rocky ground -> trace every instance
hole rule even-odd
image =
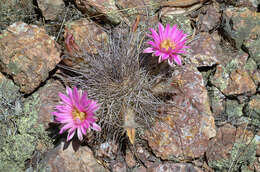
[[[26,0],[16,1],[2,0],[0,7],[0,151],[0,171],[62,171],[93,171],[97,172],[108,171],[160,172],[203,171],[260,171],[260,34],[260,0],[254,0],[129,0],[112,0],[108,1],[96,0]],[[55,123],[51,114],[59,101],[58,92],[64,92],[66,86],[76,86],[89,92],[89,96],[102,104],[101,110],[97,112],[98,122],[102,129],[101,133],[89,132],[83,143],[76,140],[66,143],[66,135],[58,135],[59,126]],[[157,58],[142,53],[148,39],[145,35],[149,32],[150,27],[157,29],[158,22],[176,24],[189,35],[188,43],[190,47],[187,54],[183,57],[183,65],[170,68],[166,63],[158,64]],[[127,97],[129,107],[121,113]],[[117,64],[112,60],[117,58]]]

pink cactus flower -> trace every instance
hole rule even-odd
[[[152,53],[156,56],[159,56],[159,63],[167,59],[170,66],[173,66],[173,61],[175,61],[178,65],[182,65],[181,60],[180,54],[184,54],[186,53],[185,49],[190,47],[186,46],[185,46],[187,34],[184,34],[183,31],[178,29],[176,24],[172,28],[168,23],[164,29],[163,25],[159,22],[159,33],[157,33],[154,29],[150,28],[152,35],[147,34],[150,37],[155,41],[148,41],[147,43],[151,45],[151,47],[147,48],[142,52],[147,53]]]
[[[68,131],[67,141],[71,140],[77,131],[77,135],[80,141],[83,139],[83,135],[86,135],[86,131],[90,128],[94,130],[99,131],[101,130],[100,126],[95,123],[96,119],[94,117],[94,112],[98,110],[99,109],[99,105],[94,101],[87,98],[87,92],[77,91],[79,90],[75,87],[72,89],[68,87],[66,89],[67,96],[61,93],[59,93],[59,97],[62,99],[61,104],[56,106],[56,111],[52,113],[56,118],[55,119],[55,120],[63,125],[59,133],[61,134],[66,131]]]

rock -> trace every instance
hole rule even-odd
[[[118,9],[115,4],[115,0],[108,0],[110,1],[102,0],[75,0],[76,5],[79,9],[79,10],[83,12],[83,14],[87,14],[91,17],[96,19],[102,22],[107,22],[113,24],[113,25],[118,24],[122,21],[122,18],[119,12],[118,13]]]
[[[210,141],[208,149],[206,153],[206,156],[208,160],[209,166],[217,170],[223,171],[228,170],[232,166],[234,171],[238,170],[237,169],[237,165],[236,168],[233,163],[234,161],[238,161],[238,165],[240,163],[241,166],[247,166],[249,162],[250,163],[254,162],[255,153],[256,149],[256,145],[253,140],[253,142],[251,142],[254,137],[254,134],[250,131],[246,130],[245,127],[241,127],[237,128],[234,127],[229,124],[226,124],[218,129],[217,132],[217,136]],[[240,154],[242,150],[243,154]]]
[[[215,87],[214,86],[206,88],[208,89],[208,93],[210,100],[211,107],[212,111],[214,117],[216,117],[223,113],[225,109],[224,104],[225,96]]]
[[[138,15],[142,16],[146,16],[148,12],[149,17],[155,15],[159,8],[159,2],[158,4],[156,0],[146,0],[142,1],[136,0],[117,0],[116,2],[115,0],[116,6],[120,9],[118,10],[122,10],[122,14],[123,12],[131,21],[131,17]]]
[[[260,20],[260,16],[258,13],[251,11],[247,8],[234,8],[230,7],[232,8],[227,8],[223,13],[223,20],[222,18],[223,23],[225,35],[234,45],[239,50],[244,42],[244,41],[249,40],[251,36],[252,36],[257,33],[259,35]],[[255,54],[251,56],[256,57],[259,52],[260,51],[255,48],[255,46],[259,45],[254,41],[253,41],[252,45],[247,45],[246,47],[253,50],[250,50],[250,54]]]
[[[65,145],[64,144],[63,142],[62,144],[46,153],[45,154],[44,159],[39,163],[42,165],[42,169],[43,169],[54,172],[67,172],[71,171],[76,172],[86,171],[95,172],[105,172],[107,171],[104,167],[100,165],[94,157],[92,152],[91,149],[86,146],[82,147],[81,147],[75,152],[72,147],[71,143],[68,148],[64,150],[61,148]]]
[[[250,76],[253,80],[256,86],[259,84],[260,84],[260,69],[257,68],[257,65],[255,61],[251,58],[249,58],[246,63],[245,65],[245,69],[246,69]]]
[[[256,155],[258,157],[260,157],[260,132],[259,130],[255,136],[255,139],[257,144]],[[260,162],[260,161],[259,160],[259,162]]]
[[[216,64],[222,63],[223,60],[224,62],[224,56],[221,48],[219,44],[214,40],[210,34],[205,32],[206,33],[200,33],[197,37],[196,41],[191,42],[189,46],[190,46],[190,53],[188,53],[187,57],[189,61],[197,67],[210,66],[212,66]]]
[[[226,100],[225,103],[225,114],[230,118],[234,117],[237,118],[241,117],[243,114],[243,110],[244,104],[239,104],[237,101],[233,100]]]
[[[0,66],[2,69],[2,71],[13,77],[14,82],[20,87],[20,91],[28,94],[35,90],[39,86],[41,82],[45,81],[49,75],[49,72],[54,69],[60,60],[60,50],[56,47],[56,43],[52,38],[48,36],[44,30],[34,25],[28,25],[21,22],[17,22],[7,28],[0,36]]]
[[[220,22],[221,15],[220,10],[219,4],[215,3],[214,3],[209,6],[206,6],[206,8],[204,14],[200,13],[198,19],[198,30],[203,32],[207,32],[211,31],[219,26]]]
[[[224,29],[227,34],[227,37],[233,42],[237,49],[240,49],[241,46],[244,45],[246,50],[259,66],[260,64],[260,52],[259,47],[260,39],[259,34],[260,36],[260,17],[259,13],[252,11],[251,11],[247,8],[229,8],[224,11],[223,15],[224,17],[224,21],[226,21]],[[232,23],[232,26],[229,24]]]
[[[241,52],[238,53],[238,54],[234,56],[234,58],[229,61],[226,65],[219,65],[216,67],[216,71],[213,76],[210,77],[210,82],[216,87],[225,95],[231,96],[235,96],[244,94],[251,95],[255,93],[256,91],[256,86],[254,82],[250,76],[245,68],[245,66],[247,59],[248,54]]]
[[[192,165],[193,164],[183,163],[174,163],[166,162],[168,163],[160,164],[156,164],[151,167],[147,169],[147,172],[187,172],[185,171],[194,172],[203,172],[203,170],[199,168]]]
[[[38,15],[36,15],[35,10],[34,0],[13,1],[8,0],[1,0],[0,9],[0,13],[1,19],[0,28],[1,32],[7,28],[10,25],[16,22],[21,21],[26,21],[31,23],[36,21]]]
[[[65,7],[65,5],[63,1],[64,0],[37,0],[38,5],[41,11],[43,16],[44,16],[45,20],[53,20],[57,19],[57,17],[61,14]]]
[[[70,22],[65,25],[65,34],[64,36],[66,40],[69,35],[73,35],[72,36],[75,41],[75,45],[79,47],[79,52],[71,52],[74,53],[80,53],[80,51],[84,51],[82,53],[86,52],[90,54],[96,54],[98,53],[98,49],[108,43],[108,36],[104,30],[99,26],[93,22],[91,22],[88,20],[83,18],[83,19],[78,20]]]
[[[126,172],[127,171],[127,167],[125,162],[123,161],[115,161],[115,162],[111,164],[111,171],[120,172]]]
[[[250,121],[253,125],[258,126],[259,126],[260,122],[260,95],[258,94],[256,95],[251,97],[249,102],[245,109],[245,115],[249,117],[252,120]]]
[[[177,69],[173,72],[172,78],[166,83],[161,83],[165,86],[162,90],[162,94],[169,95],[168,105],[159,109],[160,119],[155,122],[146,132],[148,143],[155,155],[165,160],[175,159],[184,160],[201,157],[207,149],[207,146],[210,138],[214,137],[216,133],[215,128],[214,119],[210,110],[207,91],[204,85],[203,79],[199,71],[195,67],[186,65],[183,68]]]
[[[53,121],[53,115],[50,113],[53,112],[55,110],[55,106],[59,104],[60,100],[60,98],[58,95],[59,92],[64,92],[65,89],[63,85],[57,80],[49,79],[46,84],[37,91],[37,92],[39,95],[40,101],[41,103],[39,107],[38,119],[38,123],[43,125],[46,130],[49,126],[49,123]]]
[[[116,159],[118,154],[119,148],[118,149],[118,144],[116,144],[116,143],[112,141],[108,141],[108,142],[103,143],[96,148],[95,153],[96,156],[103,159],[108,162],[109,162]]]
[[[0,89],[2,90],[0,95],[1,101],[0,105],[6,101],[7,105],[10,104],[12,104],[17,98],[18,100],[19,94],[18,96],[19,92],[19,87],[14,84],[13,81],[7,78],[0,72]],[[3,110],[3,107],[0,108],[1,109]],[[3,114],[0,113],[2,116]],[[7,103],[8,102],[10,103]]]
[[[172,25],[177,24],[179,29],[183,30],[185,34],[192,35],[193,31],[191,26],[191,22],[189,18],[190,17],[188,17],[184,15],[176,14],[176,11],[180,9],[179,8],[171,7],[164,7],[160,10],[159,15],[160,20],[162,20],[162,23],[166,24],[169,23]]]

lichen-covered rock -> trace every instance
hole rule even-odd
[[[224,104],[225,96],[215,87],[214,86],[206,88],[208,89],[208,93],[210,101],[212,112],[215,117],[223,113],[225,109]]]
[[[179,28],[179,29],[183,30],[185,34],[192,35],[193,31],[191,26],[191,22],[189,18],[183,15],[175,14],[173,12],[175,8],[173,7],[165,7],[161,9],[160,14],[160,18],[164,24],[169,23],[172,25],[177,24]]]
[[[43,141],[43,143],[48,144],[47,135],[41,125],[35,127],[37,120],[38,114],[38,110],[36,105],[40,103],[37,94],[33,94],[31,97],[27,98],[23,107],[22,105],[22,110],[19,115],[19,118],[13,119],[13,122],[10,123],[6,120],[5,123],[0,122],[1,133],[0,144],[1,142],[0,155],[0,171],[23,171],[25,167],[25,161],[30,160],[33,153],[36,147],[39,142]]]
[[[203,172],[203,170],[199,168],[194,166],[194,165],[186,163],[174,163],[166,162],[168,163],[160,164],[155,164],[147,169],[147,172],[187,172],[185,171],[192,172]]]
[[[242,116],[243,114],[243,110],[244,104],[239,104],[237,101],[233,100],[226,100],[225,105],[225,114],[230,118],[234,117],[237,118]]]
[[[103,22],[105,21],[112,24],[119,24],[122,20],[122,18],[119,12],[117,6],[116,8],[115,0],[75,0],[75,2],[77,6],[84,14],[88,14],[89,16],[102,21]]]
[[[159,2],[158,4],[156,0],[146,0],[142,1],[136,0],[116,0],[115,2],[117,7],[121,10],[122,10],[122,13],[126,14],[128,18],[129,17],[139,15],[144,16],[148,14],[149,16],[153,16],[159,8]]]
[[[67,148],[63,150],[64,143],[62,141],[62,144],[61,144],[54,149],[51,150],[45,153],[44,159],[40,162],[41,170],[51,171],[55,172],[64,171],[68,171],[79,172],[83,171],[100,172],[106,172],[106,169],[98,163],[96,159],[94,158],[93,153],[90,148],[86,146],[78,147],[80,148],[76,151],[75,152],[71,143]]]
[[[42,82],[46,80],[48,76],[50,71],[54,69],[56,65],[60,60],[60,52],[56,45],[55,41],[50,37],[46,33],[43,29],[38,27],[34,25],[28,25],[21,22],[17,22],[8,27],[0,36],[0,66],[3,72],[8,74],[13,77],[15,83],[20,86],[20,91],[28,94],[35,90],[40,84]]]
[[[210,82],[216,87],[225,95],[234,96],[244,94],[253,95],[256,91],[256,86],[254,82],[250,76],[245,68],[245,66],[248,54],[241,52],[240,52],[232,58],[226,65],[218,65],[215,72],[213,76],[210,77]]]
[[[38,5],[42,13],[42,14],[46,20],[53,20],[57,19],[57,17],[61,14],[64,9],[65,5],[63,1],[64,0],[37,0]]]
[[[34,22],[37,20],[37,16],[35,12],[35,6],[33,3],[34,0],[25,0],[19,1],[1,0],[0,9],[0,20],[1,18],[0,29],[1,31],[7,29],[5,28],[12,24],[19,21],[25,21],[29,23]]]
[[[223,62],[225,58],[223,54],[222,50],[220,46],[212,37],[209,33],[203,32],[205,33],[200,33],[197,37],[196,41],[191,42],[190,47],[190,53],[188,53],[187,57],[189,61],[197,67],[208,66],[212,66],[216,64],[219,64]]]
[[[249,8],[235,8],[231,7],[224,10],[223,15],[223,28],[226,33],[225,37],[226,36],[230,39],[237,49],[240,49],[244,41],[249,39],[255,32],[259,33],[260,21],[260,15],[257,13],[248,9]],[[252,53],[255,54],[257,53]]]
[[[251,140],[254,138],[254,134],[243,127],[236,128],[230,125],[231,124],[227,124],[217,130],[217,136],[210,141],[208,151],[207,149],[206,155],[208,160],[209,166],[216,170],[223,171],[230,169],[234,169],[231,171],[237,171],[238,169],[248,165],[249,164],[254,163],[255,159],[256,149],[256,144],[254,140]]]
[[[108,36],[104,30],[99,26],[93,22],[88,21],[90,20],[84,19],[74,21],[70,22],[65,25],[65,39],[70,35],[72,35],[76,45],[79,49],[78,52],[74,52],[76,53],[80,53],[80,51],[86,52],[91,54],[95,54],[98,53],[98,49],[102,46],[103,46],[108,43]],[[69,45],[64,45],[67,46]]]
[[[251,97],[249,102],[245,109],[245,115],[249,117],[250,117],[251,121],[252,124],[256,126],[259,126],[260,124],[260,95],[258,94],[256,95]]]
[[[187,66],[175,70],[171,79],[166,83],[161,84],[165,86],[157,86],[164,89],[155,89],[155,92],[165,95],[169,95],[169,100],[168,105],[159,109],[160,115],[160,119],[156,121],[146,133],[148,142],[149,145],[156,156],[166,160],[173,159],[186,160],[202,156],[207,149],[207,146],[210,138],[214,137],[216,133],[215,128],[214,119],[210,110],[207,92],[201,75],[194,66]]]
[[[260,69],[258,69],[256,62],[252,59],[254,58],[249,58],[246,63],[245,66],[245,68],[253,80],[256,86],[259,84],[260,84]]]

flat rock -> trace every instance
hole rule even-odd
[[[224,59],[223,53],[221,48],[217,41],[215,41],[209,33],[205,32],[198,35],[197,36],[196,41],[191,42],[190,47],[190,51],[187,56],[188,60],[197,67],[209,66],[213,66],[213,65],[222,63],[222,62]]]
[[[202,156],[207,149],[207,146],[210,138],[214,137],[216,133],[215,128],[214,119],[210,110],[207,92],[206,88],[205,88],[202,76],[196,68],[192,66],[184,66],[183,68],[177,69],[174,71],[171,79],[165,83],[163,83],[154,90],[157,94],[159,93],[169,95],[168,105],[159,109],[160,117],[149,130],[146,131],[148,143],[155,155],[165,160],[175,159],[184,160],[195,158]]]
[[[11,76],[16,84],[20,87],[20,91],[28,94],[35,90],[39,86],[41,82],[45,81],[49,75],[49,72],[54,69],[60,60],[60,51],[55,42],[51,37],[46,34],[45,30],[34,25],[28,25],[21,22],[17,22],[8,27],[0,36],[0,66],[4,72]]]

